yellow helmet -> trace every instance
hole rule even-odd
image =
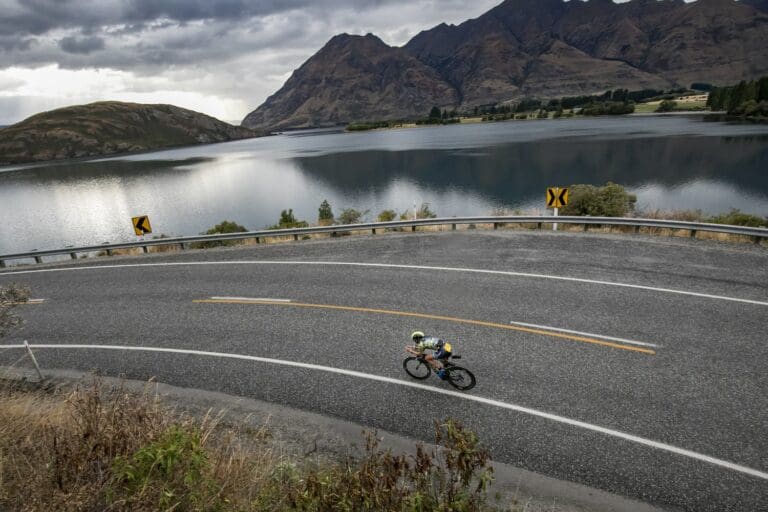
[[[420,331],[414,331],[411,336],[414,342],[418,342],[425,337],[424,333]]]

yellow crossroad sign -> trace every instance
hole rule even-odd
[[[568,199],[569,189],[567,188],[549,187],[551,188],[547,188],[546,199],[548,208],[560,208],[568,204]]]
[[[150,222],[148,216],[144,216],[132,217],[132,222],[135,233],[138,237],[152,232]]]

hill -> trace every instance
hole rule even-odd
[[[206,115],[171,105],[157,105],[113,102],[98,102],[86,105],[72,106],[38,114],[16,124],[0,130],[0,165],[135,152],[170,147],[228,141],[256,136],[258,132],[242,127],[233,126]]]
[[[282,129],[426,115],[432,106],[464,109],[534,96],[544,99],[569,95],[598,94],[610,89],[629,89],[686,87],[695,82],[723,85],[768,74],[768,13],[764,12],[764,0],[698,0],[689,4],[681,0],[632,0],[618,5],[611,0],[570,1],[554,0],[507,0],[481,16],[458,25],[442,24],[418,34],[402,48],[392,48],[374,36],[337,36],[295,71],[283,87],[243,120],[243,126],[264,129]]]

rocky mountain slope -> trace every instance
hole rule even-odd
[[[171,105],[156,105],[113,102],[99,102],[91,104],[67,107],[35,115],[19,123],[0,130],[0,165],[71,158],[87,157],[148,150],[177,146],[217,142],[253,137],[259,133],[247,128],[233,126],[206,115]]]
[[[479,17],[456,26],[443,24],[418,34],[402,48],[391,48],[374,36],[337,36],[293,73],[284,86],[242,121],[244,126],[267,129],[319,126],[366,120],[424,116],[432,106],[464,108],[534,96],[541,98],[600,93],[620,87],[632,89],[689,86],[693,81],[723,85],[768,74],[768,13],[763,11],[765,0],[697,0],[689,4],[681,0],[632,0],[618,5],[611,0],[570,1],[554,0],[507,0]]]
[[[374,119],[408,117],[422,110],[423,106],[459,102],[457,91],[450,85],[444,82],[435,70],[422,63],[403,49],[390,47],[374,35],[356,36],[343,34],[334,37],[316,54],[295,71],[280,91],[267,99],[263,106],[247,116],[242,125],[255,128],[271,128],[334,125],[346,122],[350,119]]]

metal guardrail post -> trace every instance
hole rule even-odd
[[[70,256],[72,260],[76,260],[77,258],[77,254],[74,252],[70,253]]]
[[[42,258],[39,256],[35,256],[34,258],[36,263],[42,263]]]
[[[412,226],[412,232],[415,232],[417,227],[416,225],[412,225],[411,228]]]
[[[635,225],[634,228],[634,232],[635,234],[639,233],[641,226],[639,225]]]
[[[148,253],[148,247],[146,246],[142,246],[143,253]]]
[[[696,233],[698,232],[694,229],[691,229],[690,232],[690,238],[696,238]]]
[[[589,224],[586,224],[586,222],[583,226],[583,231],[586,232],[587,232],[589,228]]]
[[[371,234],[374,235],[376,234],[376,229],[374,228],[371,229]]]
[[[24,340],[24,344],[27,351],[35,367],[37,373],[41,381],[44,379],[37,361],[29,345],[27,340]]]
[[[4,260],[0,260],[0,268],[5,268],[6,265],[5,264]]]
[[[294,241],[299,241],[299,238],[298,234],[295,234],[293,235]]]
[[[457,227],[456,223],[452,223],[451,226],[451,230],[454,231],[458,228]]]
[[[541,230],[542,228],[542,222],[538,222],[537,225],[537,229]]]

